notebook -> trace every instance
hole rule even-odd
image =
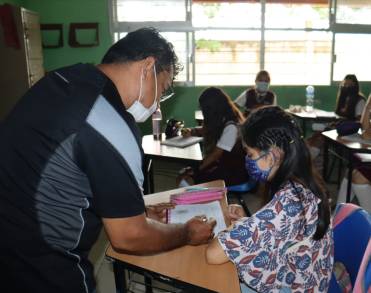
[[[173,138],[172,138],[161,141],[161,144],[164,145],[178,147],[182,148],[198,143],[202,141],[204,139],[201,137],[197,137],[193,136],[187,137],[178,136]]]
[[[214,229],[215,236],[219,232],[226,229],[226,226],[222,210],[218,201],[213,201],[213,202],[201,204],[183,205],[178,205],[173,209],[168,210],[168,214],[167,217],[168,223],[184,223],[186,222],[195,216],[204,215],[209,218],[211,217],[215,219],[217,223]]]

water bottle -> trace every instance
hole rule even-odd
[[[308,112],[312,112],[314,109],[314,87],[310,85],[306,87],[306,111]]]
[[[155,112],[152,115],[152,123],[153,135],[155,140],[161,140],[162,134],[161,130],[162,114],[160,108],[157,108]]]

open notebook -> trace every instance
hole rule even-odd
[[[169,146],[179,147],[182,148],[198,143],[202,141],[204,139],[201,137],[197,137],[193,136],[187,137],[178,136],[173,138],[172,138],[161,141],[161,144]]]

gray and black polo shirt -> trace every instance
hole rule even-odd
[[[78,64],[51,72],[27,92],[0,127],[0,292],[92,292],[95,287],[92,266],[86,258],[99,233],[101,226],[101,218],[115,218],[136,216],[144,212],[144,205],[141,188],[143,182],[141,138],[133,117],[126,111],[115,86],[102,72],[92,65]]]

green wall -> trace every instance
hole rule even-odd
[[[108,5],[106,0],[23,0],[24,7],[39,13],[41,23],[52,23],[63,24],[64,40],[64,46],[60,48],[43,50],[44,56],[44,66],[47,71],[79,62],[86,63],[91,63],[98,64],[106,51],[111,44],[111,39],[109,31],[109,26]],[[68,43],[68,38],[69,24],[74,22],[99,22],[99,28],[100,45],[95,47],[75,48],[70,47]],[[44,35],[48,42],[48,37],[53,39],[53,35]]]
[[[0,0],[0,5],[7,3],[10,4],[15,5],[22,6],[24,1],[22,0]]]
[[[194,111],[198,109],[198,98],[200,94],[206,87],[175,87],[175,96],[161,104],[164,122],[165,121],[170,118],[175,118],[180,120],[184,120],[186,125],[191,126],[195,126]],[[305,105],[305,86],[272,86],[270,89],[276,93],[279,106],[284,108],[288,108],[290,104],[299,105]],[[315,86],[315,107],[330,111],[334,109],[338,85],[334,85],[330,86]],[[244,87],[231,87],[221,87],[233,100],[246,88]],[[371,93],[371,82],[360,82],[362,92],[367,96]],[[141,126],[143,133],[150,133],[151,129],[151,124],[149,120]]]

